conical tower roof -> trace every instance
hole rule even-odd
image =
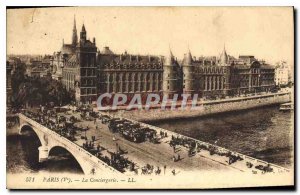
[[[192,62],[192,57],[190,49],[188,47],[188,50],[184,57],[183,64],[184,65],[190,65]]]
[[[165,65],[173,65],[174,63],[174,57],[172,52],[170,48],[169,51],[165,59]]]
[[[228,62],[228,56],[225,48],[225,44],[224,43],[224,47],[222,52],[220,56],[220,63],[223,64],[227,64]]]
[[[83,23],[82,30],[80,31],[85,32],[86,32],[85,25]]]

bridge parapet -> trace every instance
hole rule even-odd
[[[38,136],[40,140],[42,145],[39,149],[39,161],[41,162],[47,160],[51,149],[57,146],[61,147],[65,149],[71,153],[77,161],[85,174],[91,174],[91,171],[94,170],[95,174],[100,173],[108,173],[121,174],[120,172],[114,169],[106,164],[95,156],[90,153],[75,143],[62,136],[55,132],[42,125],[26,116],[22,114],[19,114],[20,122],[20,133],[23,126],[26,125],[30,126],[35,131]]]
[[[148,127],[148,128],[156,130],[158,132],[162,131],[163,132],[167,132],[169,136],[170,135],[174,135],[176,137],[184,137],[193,140],[197,143],[199,143],[202,145],[206,146],[207,148],[211,147],[215,148],[219,151],[227,153],[229,152],[234,155],[237,155],[243,158],[244,159],[243,162],[249,162],[255,165],[271,166],[270,167],[274,169],[272,170],[276,173],[290,172],[290,169],[271,163],[258,159],[252,157],[236,152],[232,151],[222,147],[205,142],[186,136],[158,127],[154,126],[144,123],[126,118],[122,118],[130,121],[134,123],[138,123],[143,127]],[[254,169],[248,169],[245,165],[243,166],[239,166],[235,167],[243,171],[250,171]],[[233,164],[229,166],[236,166]]]

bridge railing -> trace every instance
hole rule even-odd
[[[200,143],[201,145],[205,145],[207,148],[212,147],[216,148],[219,151],[226,152],[226,153],[230,152],[231,154],[240,156],[241,157],[246,161],[253,163],[260,163],[265,166],[269,165],[270,166],[274,168],[276,168],[277,172],[289,172],[291,171],[287,168],[271,163],[258,159],[242,154],[238,152],[231,151],[225,148],[212,144],[195,139],[190,137],[179,134],[175,132],[172,132],[168,130],[158,127],[154,126],[144,123],[136,121],[126,118],[123,117],[123,118],[132,122],[141,124],[144,127],[146,127],[157,130],[158,131],[163,131],[167,132],[176,136],[183,137],[193,140],[197,143]]]

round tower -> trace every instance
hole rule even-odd
[[[194,68],[192,64],[192,56],[190,50],[188,50],[187,54],[185,54],[183,61],[182,67],[183,73],[183,93],[188,94],[194,94],[195,91],[194,86],[194,78],[193,71],[194,73]]]
[[[171,50],[170,50],[164,61],[163,68],[163,95],[169,97],[167,98],[172,98],[173,96],[173,95],[177,93],[177,71],[176,62],[172,53]]]

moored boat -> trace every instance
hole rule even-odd
[[[287,103],[281,104],[279,110],[282,111],[289,111],[294,109],[294,104],[291,102]]]

